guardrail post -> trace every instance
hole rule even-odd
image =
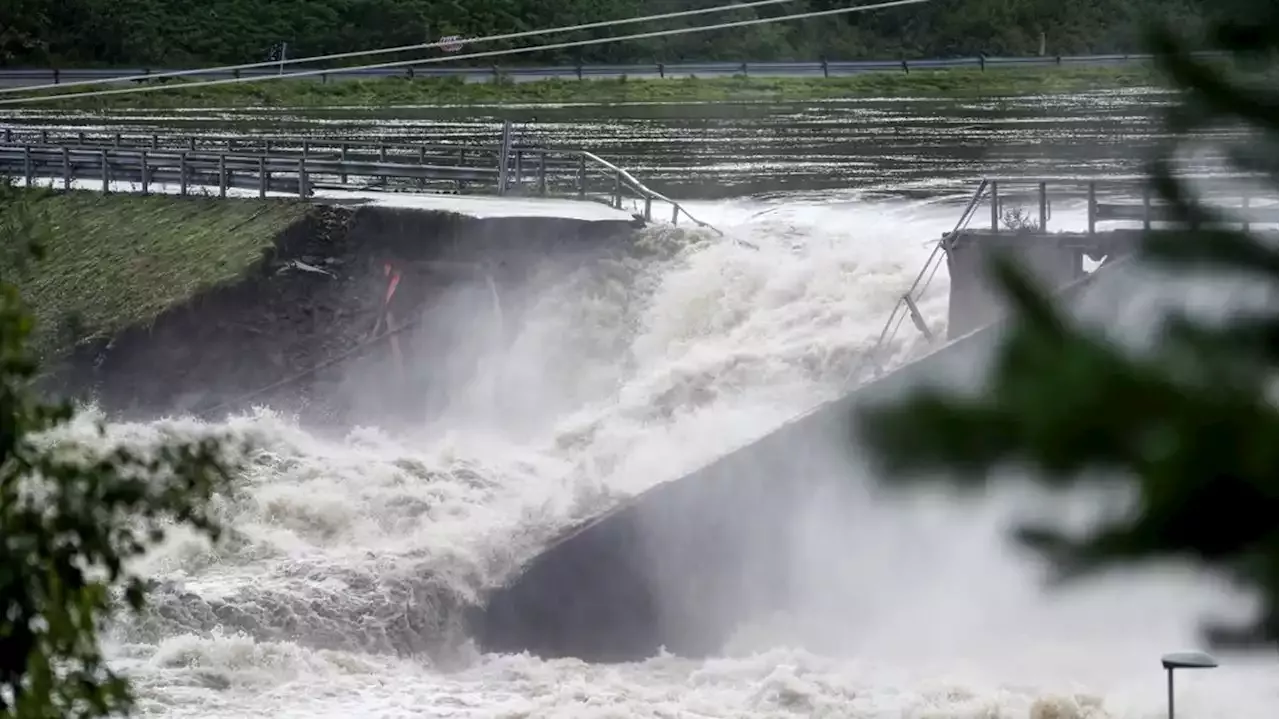
[[[192,136],[188,138],[188,148],[191,152],[196,150],[196,137]]]
[[[228,179],[226,171],[226,155],[221,153],[218,157],[219,191],[220,198],[224,198],[227,196],[228,184]]]
[[[498,195],[503,197],[506,193],[508,182],[508,169],[511,138],[511,124],[509,120],[505,120],[503,126],[501,144],[499,152],[498,165]]]
[[[1150,186],[1144,183],[1143,190],[1143,230],[1151,230],[1151,203]]]
[[[993,180],[991,183],[991,214],[990,218],[991,224],[991,232],[999,233],[999,205],[998,182]]]
[[[149,194],[150,174],[148,152],[144,149],[140,152],[141,170],[141,191],[143,195]]]
[[[348,159],[349,145],[344,141],[340,146],[340,160],[343,164],[342,171],[340,174],[340,183],[344,185],[348,183],[348,176],[345,165]]]
[[[652,197],[646,194],[645,197],[644,213],[644,217],[646,222],[651,222],[652,212]]]
[[[982,54],[977,57],[980,70],[981,71],[985,72],[985,58]]]
[[[523,150],[517,149],[515,152],[515,162],[514,175],[515,185],[518,191],[522,188],[523,180]]]
[[[385,163],[387,159],[387,146],[384,144],[379,144],[379,162]],[[379,183],[385,186],[388,178],[384,175],[380,175],[378,178]]]
[[[25,186],[28,188],[32,187],[33,183],[33,168],[30,147],[24,146],[23,151],[24,155],[23,159],[24,167],[24,176]]]
[[[110,190],[109,181],[110,183],[110,175],[107,150],[102,150],[100,154],[101,178],[103,194],[108,194]]]
[[[1095,233],[1097,208],[1096,195],[1096,183],[1091,180],[1088,184],[1087,214],[1088,220],[1088,233],[1091,235]]]
[[[905,74],[909,74],[910,71],[908,63],[904,58],[901,62],[901,66]]]
[[[85,145],[85,132],[81,131],[77,133],[77,144],[81,146]]]
[[[672,225],[675,226],[678,224],[678,219],[680,208],[678,204],[673,203],[672,208]]]
[[[1048,212],[1047,187],[1047,183],[1043,181],[1039,183],[1039,231],[1042,233],[1047,232]]]
[[[60,84],[60,70],[57,68],[53,68],[53,84]]]
[[[746,62],[742,62],[740,67],[743,77],[748,77],[748,65]]]
[[[659,62],[657,66],[660,79],[665,79],[665,63]]]
[[[47,129],[42,129],[40,132],[40,144],[45,145],[49,145],[49,135]]]
[[[302,150],[302,154],[304,158],[308,157],[310,153],[310,140],[303,140]]]
[[[617,209],[621,209],[622,205],[621,190],[622,180],[620,171],[615,171],[614,176],[614,199],[613,206]]]
[[[465,168],[467,152],[465,147],[459,149],[458,154],[458,164],[459,168]],[[457,190],[460,192],[464,191],[465,187],[465,181],[460,177],[457,182]],[[425,147],[421,147],[419,151],[425,154]],[[425,185],[425,179],[420,179],[421,184]]]
[[[187,155],[186,151],[182,151],[179,156],[180,195],[183,196],[187,195],[187,188],[188,184],[187,179]]]
[[[265,156],[259,156],[258,160],[259,182],[259,198],[265,198],[269,180],[269,175],[266,168],[266,160]]]
[[[159,144],[158,135],[153,133],[151,137],[151,145],[152,149],[159,149]]]
[[[586,157],[580,154],[578,158],[578,166],[576,182],[577,186],[577,194],[579,199],[584,199],[586,191]]]
[[[64,190],[70,191],[72,182],[72,173],[69,148],[65,147],[62,148],[63,178]]]
[[[824,78],[829,78],[829,65],[828,60],[823,56],[820,60],[821,67],[823,74]]]
[[[11,128],[5,128],[4,133],[4,140],[6,144],[11,144],[13,140],[13,134]]]
[[[577,79],[579,80],[583,80],[583,67],[581,63],[578,63],[575,67]]]
[[[121,133],[114,133],[114,147],[119,148],[121,145]]]
[[[1250,198],[1247,193],[1242,195],[1242,209],[1244,210],[1243,225],[1243,231],[1247,233],[1250,231],[1250,222],[1248,214],[1248,211],[1250,207]]]
[[[308,177],[305,157],[298,160],[298,185],[299,197],[304,198],[308,197]]]
[[[544,150],[539,153],[539,166],[538,173],[539,193],[544,197],[547,193],[547,182],[546,167],[547,155]]]

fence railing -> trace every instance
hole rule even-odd
[[[1025,67],[1085,67],[1148,63],[1153,57],[1148,54],[1100,54],[1015,57],[995,57],[985,56],[921,59],[848,60],[818,59],[803,61],[660,62],[608,65],[500,66],[447,66],[435,64],[393,68],[351,68],[335,67],[325,73],[307,78],[320,81],[388,77],[454,77],[473,79],[509,77],[561,78],[644,77],[732,76],[840,76],[870,72],[971,68],[980,70]],[[63,82],[108,81],[115,78],[150,74],[154,70],[146,68],[95,69],[90,68],[0,68],[0,83],[14,85],[58,84]],[[270,77],[280,73],[275,67],[244,70],[210,70],[183,76],[189,80],[222,79],[241,77]],[[1213,56],[1221,53],[1203,52],[1200,56]]]
[[[1090,235],[1096,234],[1103,223],[1140,223],[1143,230],[1150,230],[1155,223],[1177,223],[1182,219],[1173,208],[1157,196],[1148,176],[1133,175],[1101,177],[997,177],[984,180],[989,186],[986,205],[990,216],[989,231],[994,233],[1025,231],[1044,233],[1051,231],[1053,201],[1066,199],[1085,202],[1086,211],[1086,232]],[[1241,225],[1247,230],[1253,225],[1275,225],[1280,223],[1280,214],[1274,190],[1264,191],[1257,183],[1263,176],[1232,173],[1214,175],[1198,175],[1185,178],[1198,185],[1202,206],[1214,212],[1220,222]],[[1022,210],[1027,204],[1033,208],[1034,214]]]
[[[37,178],[51,178],[69,190],[79,181],[91,180],[106,193],[117,183],[130,183],[146,194],[159,185],[176,185],[179,195],[195,192],[198,187],[213,188],[224,198],[232,188],[256,191],[261,198],[272,192],[308,197],[318,189],[375,189],[473,194],[563,197],[601,202],[621,210],[628,199],[636,201],[646,222],[653,222],[655,200],[671,205],[671,224],[678,224],[681,214],[699,226],[719,231],[693,216],[683,205],[647,187],[628,171],[585,150],[526,146],[513,143],[510,123],[505,124],[501,145],[359,141],[321,137],[210,136],[114,133],[102,134],[7,128],[0,133],[0,175],[14,177],[31,187]]]

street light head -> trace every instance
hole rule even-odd
[[[1218,667],[1218,662],[1214,657],[1202,652],[1175,652],[1161,656],[1162,666],[1166,669],[1208,669]]]

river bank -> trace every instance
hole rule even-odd
[[[510,105],[536,103],[756,102],[901,97],[949,97],[1016,96],[1159,87],[1163,80],[1149,67],[1133,65],[1089,68],[1046,68],[954,69],[870,72],[843,77],[763,77],[632,79],[628,78],[585,80],[554,79],[516,82],[501,76],[495,82],[466,82],[458,78],[392,78],[322,81],[315,79],[261,81],[189,87],[179,79],[167,80],[162,90],[33,103],[29,107],[53,110],[91,110],[232,107],[273,107],[316,108],[346,106],[481,105]],[[85,86],[84,92],[121,86]]]

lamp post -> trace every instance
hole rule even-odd
[[[1210,669],[1218,666],[1217,660],[1208,654],[1201,652],[1177,652],[1166,654],[1161,657],[1161,662],[1167,673],[1168,709],[1168,719],[1174,719],[1175,714],[1174,703],[1174,670],[1179,669]]]

